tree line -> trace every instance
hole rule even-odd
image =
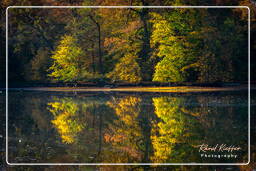
[[[243,82],[248,80],[248,9],[244,8],[230,9],[206,8],[202,9],[192,8],[169,8],[165,9],[149,8],[97,8],[47,9],[12,8],[8,10],[9,15],[8,34],[9,43],[8,54],[9,79],[10,83],[25,82],[51,83],[56,82],[120,82],[131,83],[150,82],[171,83],[194,82],[206,83],[225,82]],[[135,6],[162,5],[232,5],[250,5],[252,15],[252,35],[254,35],[255,19],[254,13],[255,7],[251,1],[240,0],[232,3],[228,1],[219,2],[212,0],[203,3],[199,0],[175,0],[159,1],[153,0],[147,1],[141,0],[111,1],[107,0],[99,1],[93,1],[87,0],[83,1],[37,2],[26,0],[21,5],[63,5],[131,5]],[[16,3],[8,0],[2,3],[2,7]],[[251,45],[252,51],[251,57],[255,52],[255,47]],[[0,55],[3,62],[4,53]],[[252,37],[252,42],[256,41]]]

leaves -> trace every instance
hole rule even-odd
[[[64,9],[68,12],[65,18],[63,9],[55,10],[16,9],[9,10],[10,16],[10,51],[9,55],[11,60],[16,62],[10,63],[10,80],[16,80],[46,82],[51,81],[70,82],[85,81],[93,82],[101,80],[107,80],[123,82],[136,83],[147,81],[168,82],[202,82],[207,83],[220,82],[247,81],[248,47],[247,23],[244,9],[235,9],[190,9],[186,8],[158,9],[145,8],[137,9],[110,9],[106,8]],[[163,3],[166,4],[197,4],[196,0],[189,2],[181,0]],[[84,3],[88,5],[92,5],[99,2],[89,1]],[[135,4],[144,4],[137,0],[130,3]],[[99,3],[108,4],[113,2],[105,1]],[[126,0],[124,4],[129,4]],[[52,55],[49,53],[53,50]]]
[[[81,66],[83,66],[83,59],[85,52],[76,44],[76,40],[71,36],[67,35],[65,35],[61,40],[59,45],[53,54],[53,56],[51,57],[54,61],[53,65],[48,70],[52,71],[49,75],[49,76],[54,78],[65,82],[72,81],[77,81],[79,77],[79,76],[82,72],[82,70]]]
[[[132,54],[125,54],[127,55],[120,59],[119,63],[117,63],[114,70],[107,75],[110,78],[114,81],[125,81],[129,82],[136,83],[141,81],[141,75],[140,68],[136,60],[137,58],[137,56],[133,56]]]
[[[189,77],[189,72],[184,68],[190,68],[193,70],[198,65],[193,65],[197,59],[197,54],[195,51],[195,45],[197,42],[198,37],[193,35],[197,35],[196,24],[192,25],[191,20],[192,22],[193,16],[191,14],[195,15],[194,11],[188,9],[188,13],[183,13],[187,10],[182,10],[176,9],[171,13],[161,15],[154,13],[152,15],[153,19],[151,21],[153,24],[152,42],[152,46],[157,48],[158,50],[157,56],[161,58],[161,62],[160,60],[155,67],[155,72],[153,76],[153,81],[164,82],[181,82],[186,81]]]

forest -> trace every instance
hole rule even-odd
[[[197,153],[196,145],[204,143],[211,144],[223,143],[239,145],[244,149],[239,154],[239,159],[230,160],[206,159],[210,162],[247,162],[248,145],[252,152],[250,158],[255,159],[255,146],[252,142],[255,137],[251,132],[252,141],[247,137],[248,123],[254,121],[255,97],[243,89],[221,88],[211,87],[206,91],[199,86],[200,92],[185,91],[184,85],[222,86],[247,84],[250,69],[252,83],[256,84],[256,14],[256,0],[19,0],[0,0],[0,64],[0,105],[1,123],[6,126],[7,115],[7,135],[2,131],[0,160],[4,162],[5,135],[10,136],[9,147],[10,161],[15,163],[24,162],[87,162],[110,163],[151,162],[155,163],[206,162]],[[236,8],[157,8],[157,6],[244,6]],[[206,166],[198,168],[175,166],[172,170],[205,170]],[[8,54],[6,57],[6,11],[8,15]],[[255,168],[255,162],[249,165],[233,166],[246,170]],[[6,86],[6,73],[8,77],[8,85],[11,89],[5,94],[2,88]],[[131,88],[133,91],[109,89],[120,86]],[[24,8],[16,6],[49,6],[49,8]],[[136,90],[147,89],[143,86],[158,90],[141,92]],[[61,86],[75,86],[84,88],[61,88]],[[50,8],[50,6],[63,6],[62,8]],[[228,165],[226,170],[235,169]],[[250,11],[250,25],[247,24]],[[86,6],[98,6],[93,8],[87,8]],[[73,8],[65,8],[64,6],[73,6]],[[117,6],[110,9],[106,6]],[[150,9],[146,6],[156,6]],[[216,166],[217,171],[222,167]],[[209,166],[209,170],[216,169]],[[75,6],[84,6],[83,9]],[[130,6],[125,8],[119,6]]]
[[[125,83],[137,84],[144,83],[246,83],[248,79],[248,8],[242,8],[113,8],[8,8],[8,79],[10,86],[42,83],[46,84],[57,83],[84,83],[88,84]],[[164,1],[150,0],[127,0],[123,1],[99,0],[94,1],[90,0],[68,1],[40,1],[26,0],[17,5],[69,5],[96,6],[121,5],[144,6],[152,5],[156,6],[211,5],[242,5],[251,7],[251,56],[255,55],[255,2],[243,0],[233,1],[225,0],[221,1],[213,0],[204,1],[196,0],[168,0]],[[1,22],[1,46],[5,46],[5,22]],[[8,0],[2,2],[1,7],[2,15],[6,6],[16,5],[14,1]],[[1,48],[1,63],[5,64],[5,48]],[[1,67],[1,85],[4,81],[5,67]],[[251,58],[251,68],[255,68],[254,58]],[[252,81],[256,77],[252,75]],[[0,20],[4,20],[4,15]]]

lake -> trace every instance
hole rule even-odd
[[[72,92],[9,91],[8,106],[8,162],[13,163],[246,163],[248,159],[248,91],[216,92],[171,93],[133,92]],[[2,92],[1,99],[5,97]]]

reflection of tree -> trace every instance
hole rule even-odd
[[[111,122],[113,114],[111,109],[106,105],[106,97],[97,98],[99,97],[84,96],[74,98],[73,97],[65,98],[55,97],[51,103],[48,103],[48,110],[53,114],[54,118],[51,122],[57,130],[61,138],[63,143],[69,144],[67,147],[66,152],[74,158],[78,162],[84,161],[85,162],[99,162],[101,158],[102,149],[104,144],[102,138],[104,129],[106,123]]]
[[[200,131],[198,126],[198,122],[195,116],[197,114],[189,111],[182,106],[184,102],[184,98],[164,97],[153,97],[153,103],[155,107],[155,114],[162,120],[159,122],[154,124],[153,128],[153,132],[151,136],[153,148],[154,148],[154,155],[151,157],[154,162],[184,162],[184,158],[186,158],[193,153],[194,148],[193,147],[194,145],[198,145],[198,141],[200,140],[199,135]]]
[[[155,113],[161,120],[159,123],[154,123],[151,136],[153,148],[154,148],[154,155],[151,157],[154,162],[188,162],[186,161],[209,162],[229,162],[236,159],[217,159],[213,158],[205,159],[199,157],[198,150],[199,149],[194,147],[201,144],[207,144],[210,146],[223,143],[229,145],[233,145],[242,147],[243,151],[237,153],[240,157],[246,151],[247,147],[246,141],[247,141],[246,127],[247,121],[247,106],[246,101],[241,103],[241,99],[231,95],[224,95],[218,96],[209,94],[206,98],[206,96],[196,95],[180,97],[169,97],[171,96],[157,97],[153,98],[153,103],[155,107]]]
[[[140,149],[139,144],[141,140],[142,135],[142,131],[138,121],[138,117],[140,112],[140,106],[141,98],[133,96],[129,96],[124,98],[118,99],[120,98],[114,98],[107,104],[114,109],[115,113],[118,117],[118,119],[114,121],[114,125],[110,125],[108,131],[105,132],[104,137],[105,141],[113,146],[117,153],[109,154],[112,157],[105,158],[111,162],[127,162],[136,161],[142,158],[142,153]],[[118,156],[118,160],[116,157],[114,156]]]
[[[112,95],[111,101],[109,96],[76,95],[76,97],[46,96],[32,94],[31,96],[10,96],[9,118],[10,120],[10,147],[18,148],[17,153],[10,149],[10,155],[11,161],[24,162],[44,161],[55,162],[91,162],[98,163],[103,162],[124,163],[141,162],[145,163],[150,162],[203,162],[198,153],[198,149],[193,147],[203,143],[211,145],[221,143],[240,145],[245,151],[247,147],[246,131],[247,133],[247,101],[240,102],[245,99],[229,95],[219,96],[209,94],[207,97],[200,95],[194,95],[189,96],[185,95],[181,97],[173,96],[140,96],[134,95],[121,97]],[[49,126],[51,123],[57,130],[63,143],[56,142],[56,131]],[[246,152],[238,156],[245,156],[244,161],[246,161]],[[31,159],[23,157],[30,155]],[[216,159],[214,159],[208,162],[216,162]],[[40,120],[45,118],[45,123]],[[21,108],[22,113],[18,113]]]
[[[18,94],[13,94],[12,97],[10,95],[10,102],[11,108],[10,112],[12,117],[10,119],[10,125],[14,125],[10,128],[11,130],[9,136],[10,142],[9,147],[10,145],[9,162],[26,162],[30,163],[41,162],[62,162],[65,155],[66,161],[73,161],[71,157],[65,154],[63,148],[56,144],[56,139],[54,131],[52,129],[50,119],[51,121],[52,116],[46,108],[48,107],[47,103],[52,99],[44,94],[38,93],[22,93]],[[16,147],[17,151],[11,149]]]
[[[64,99],[58,100],[55,102],[48,103],[49,107],[50,106],[49,110],[54,116],[54,120],[51,121],[58,131],[61,136],[63,142],[68,144],[73,143],[75,138],[79,132],[81,132],[84,127],[84,124],[79,121],[77,115],[76,115],[79,109],[77,104],[69,98],[62,98]]]

